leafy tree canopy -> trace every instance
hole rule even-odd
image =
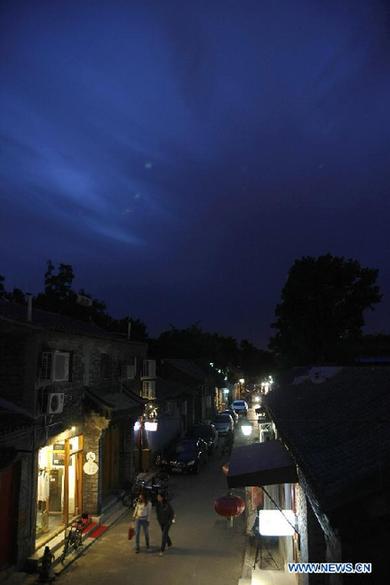
[[[364,321],[363,314],[366,309],[371,309],[380,301],[382,296],[376,283],[378,270],[362,267],[358,261],[328,254],[318,257],[304,257],[295,261],[289,272],[287,281],[282,291],[281,301],[275,309],[276,321],[271,325],[278,332],[271,338],[269,346],[284,363],[291,364],[332,361],[339,359],[343,349],[347,344],[360,337]]]
[[[248,341],[244,339],[240,344],[233,337],[207,332],[200,327],[198,322],[187,328],[179,329],[172,326],[169,330],[162,333],[152,344],[152,351],[155,356],[161,358],[173,358],[194,359],[212,362],[217,370],[221,369],[223,373],[233,380],[237,377],[236,372],[241,371],[246,378],[260,376],[266,370],[272,368],[272,355],[268,352],[260,350]]]

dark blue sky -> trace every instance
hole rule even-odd
[[[171,323],[181,327],[200,320],[203,327],[265,344],[288,269],[297,257],[330,253],[358,259],[363,265],[379,268],[384,300],[368,320],[371,329],[389,331],[390,255],[390,112],[390,16],[386,2],[353,0],[217,1],[196,2],[162,1],[3,1],[0,10],[1,266],[8,287],[40,290],[46,259],[73,264],[78,278],[75,284],[104,299],[115,316],[129,312],[145,321],[153,335]]]

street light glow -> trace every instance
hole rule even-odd
[[[241,426],[241,430],[244,436],[250,436],[252,432],[252,426],[247,424]]]
[[[296,523],[296,518],[294,512],[291,510],[260,510],[259,515],[259,534],[266,536],[291,536],[295,533],[294,527]]]
[[[134,431],[138,431],[141,427],[141,425],[140,421],[136,421],[134,424],[134,428],[133,426]]]
[[[239,379],[239,383],[242,384],[246,383],[245,382],[245,380],[246,379],[243,378]]]
[[[145,423],[145,430],[148,431],[153,431],[151,432],[157,431],[157,427],[158,423],[157,422],[147,421]]]

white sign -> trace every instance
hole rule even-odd
[[[158,426],[157,422],[150,421],[146,421],[145,424],[145,430],[148,431],[157,431],[157,428]]]
[[[295,532],[294,528],[296,524],[296,518],[294,512],[291,510],[260,510],[259,515],[259,534],[266,536],[292,536]]]
[[[92,452],[88,452],[86,455],[87,460],[83,467],[84,472],[88,475],[92,475],[96,474],[99,468],[95,461],[96,459],[96,454]]]

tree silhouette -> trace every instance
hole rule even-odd
[[[277,305],[275,313],[278,320],[271,326],[278,331],[271,339],[269,346],[283,362],[290,364],[331,361],[337,360],[346,346],[360,337],[364,323],[363,312],[380,301],[382,296],[376,283],[378,270],[362,267],[358,261],[328,254],[317,258],[305,257],[295,261],[289,272],[287,281],[282,291],[281,303]]]

